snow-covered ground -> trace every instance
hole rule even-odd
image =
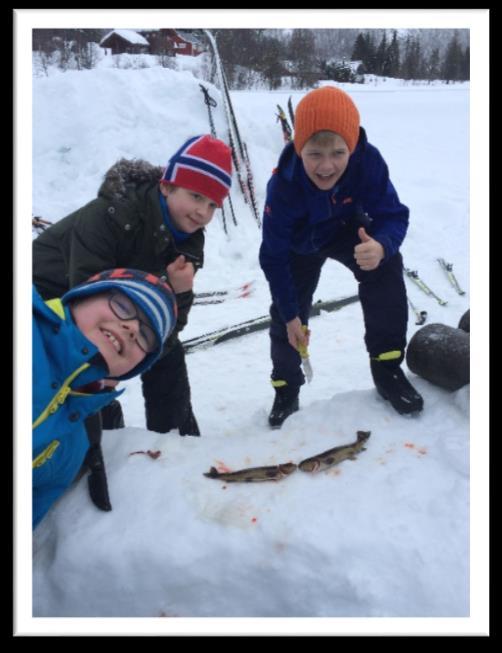
[[[276,432],[266,426],[272,399],[268,335],[266,330],[187,356],[195,412],[202,432],[200,439],[146,431],[140,381],[127,382],[122,402],[128,428],[105,432],[103,441],[113,512],[101,513],[90,503],[84,478],[57,503],[33,535],[33,620],[38,631],[129,632],[140,623],[140,632],[210,632],[214,628],[236,629],[235,620],[222,626],[219,617],[274,617],[277,629],[354,632],[355,618],[380,617],[369,630],[392,630],[393,617],[435,618],[411,621],[408,630],[435,629],[441,616],[452,632],[474,612],[470,599],[470,386],[450,394],[409,373],[426,402],[422,415],[412,418],[399,416],[376,394],[370,378],[359,303],[312,319],[310,351],[315,380],[301,390],[301,409]],[[94,197],[104,172],[120,157],[141,158],[162,165],[187,137],[209,131],[207,112],[195,70],[118,69],[107,62],[97,69],[33,78],[33,214],[55,221]],[[469,88],[468,84],[422,86],[389,81],[362,86],[344,85],[357,104],[370,141],[382,152],[402,201],[411,208],[410,228],[402,250],[405,262],[449,303],[445,307],[408,285],[410,299],[431,321],[455,326],[470,305],[469,194]],[[255,293],[216,306],[194,306],[182,340],[267,313],[270,293],[257,261],[260,232],[235,183],[232,198],[239,224],[225,236],[219,215],[207,229],[206,263],[196,280],[196,291],[217,290],[254,280]],[[266,183],[284,145],[275,106],[299,102],[302,92],[232,91],[241,134],[248,146],[259,204],[263,207]],[[372,431],[365,453],[315,477],[298,471],[278,484],[226,484],[202,476],[214,464],[234,469],[293,461],[354,440],[357,429]],[[355,294],[356,282],[338,263],[327,261],[315,298],[323,300]],[[458,296],[435,260],[439,255],[452,262],[457,278],[468,294]],[[219,105],[213,112],[218,135],[226,140],[225,120],[219,90],[204,82]],[[46,620],[42,617],[143,617],[135,626],[115,620]],[[243,619],[240,632],[259,632],[259,621]],[[131,452],[161,451],[157,459]],[[410,314],[409,337],[419,328]],[[324,618],[300,621],[292,617]]]

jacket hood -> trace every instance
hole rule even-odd
[[[32,289],[33,313],[35,320],[39,325],[43,325],[53,333],[59,334],[54,343],[54,354],[52,358],[52,366],[60,375],[64,376],[63,370],[70,368],[76,370],[83,362],[87,362],[91,365],[79,375],[79,384],[83,385],[108,376],[109,372],[108,367],[104,358],[97,347],[89,340],[84,335],[76,325],[69,306],[65,306],[59,297],[45,302],[33,285]]]
[[[164,170],[163,166],[155,166],[144,160],[140,159],[119,159],[105,174],[104,179],[98,191],[98,195],[113,200],[126,200],[128,193],[128,189],[146,183],[156,183],[160,181]]]

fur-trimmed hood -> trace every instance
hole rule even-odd
[[[98,195],[113,200],[126,200],[128,188],[137,186],[144,183],[152,183],[159,182],[164,171],[163,166],[155,166],[144,160],[140,159],[133,159],[129,160],[123,158],[116,162],[105,174],[104,179],[98,191]]]

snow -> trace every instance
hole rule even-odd
[[[450,631],[468,620],[475,607],[470,601],[470,385],[451,394],[407,372],[426,402],[420,417],[400,417],[374,391],[364,346],[361,308],[357,303],[312,319],[310,353],[315,379],[301,391],[300,408],[277,432],[267,428],[267,415],[272,402],[268,334],[263,331],[187,356],[194,409],[203,435],[199,439],[146,431],[140,381],[124,382],[123,405],[127,428],[104,433],[103,444],[113,512],[103,514],[91,504],[83,478],[58,502],[33,534],[33,619],[35,630],[125,633],[136,627],[151,633],[211,632],[210,622],[196,617],[214,618],[215,628],[236,628],[220,618],[243,618],[242,632],[259,632],[260,617],[272,617],[276,628],[300,632],[313,622],[286,618],[316,618],[312,629],[352,632],[364,617],[380,617],[382,626],[371,620],[370,632],[392,627],[395,618],[433,618],[425,623],[434,630],[442,617]],[[189,71],[151,67],[140,70],[111,68],[107,62],[97,69],[33,78],[33,213],[55,222],[93,198],[105,171],[120,157],[144,159],[161,166],[187,137],[210,130],[195,66]],[[414,86],[388,80],[363,86],[343,85],[357,103],[370,141],[381,150],[402,201],[411,208],[411,224],[402,250],[404,259],[449,304],[442,306],[407,282],[409,296],[419,310],[428,310],[428,321],[456,326],[469,305],[469,84]],[[257,261],[260,232],[234,181],[232,198],[239,225],[233,226],[227,209],[228,238],[218,215],[208,227],[205,268],[197,275],[195,291],[223,289],[254,280],[254,294],[218,305],[193,307],[182,340],[267,313],[270,293]],[[291,94],[295,107],[304,92],[250,91],[231,92],[241,132],[249,151],[259,206],[263,207],[265,186],[284,144],[275,115],[278,102],[285,108]],[[365,450],[357,458],[314,476],[297,471],[279,483],[227,484],[202,476],[214,464],[234,469],[294,461],[355,440],[356,430],[372,431]],[[326,262],[315,299],[343,297],[356,293],[354,277],[334,261]],[[435,259],[440,255],[454,264],[454,271],[466,295],[458,296]],[[219,89],[203,81],[219,104],[213,113],[218,135],[226,139],[225,120]],[[45,620],[41,617],[107,617],[102,620]],[[115,621],[113,617],[141,617],[140,626]],[[418,330],[410,313],[408,339]],[[137,452],[161,451],[157,459],[151,457]]]

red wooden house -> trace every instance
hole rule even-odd
[[[112,30],[100,41],[100,46],[104,48],[111,48],[112,54],[131,53],[167,54],[173,56],[180,54],[190,56],[197,56],[205,49],[195,37],[188,31],[161,28],[157,29],[126,30],[122,29]]]
[[[150,53],[154,54],[165,53],[169,53],[173,55],[179,54],[191,56],[196,56],[201,53],[205,49],[192,34],[187,31],[163,28],[157,29],[146,29],[137,31],[150,43]]]

